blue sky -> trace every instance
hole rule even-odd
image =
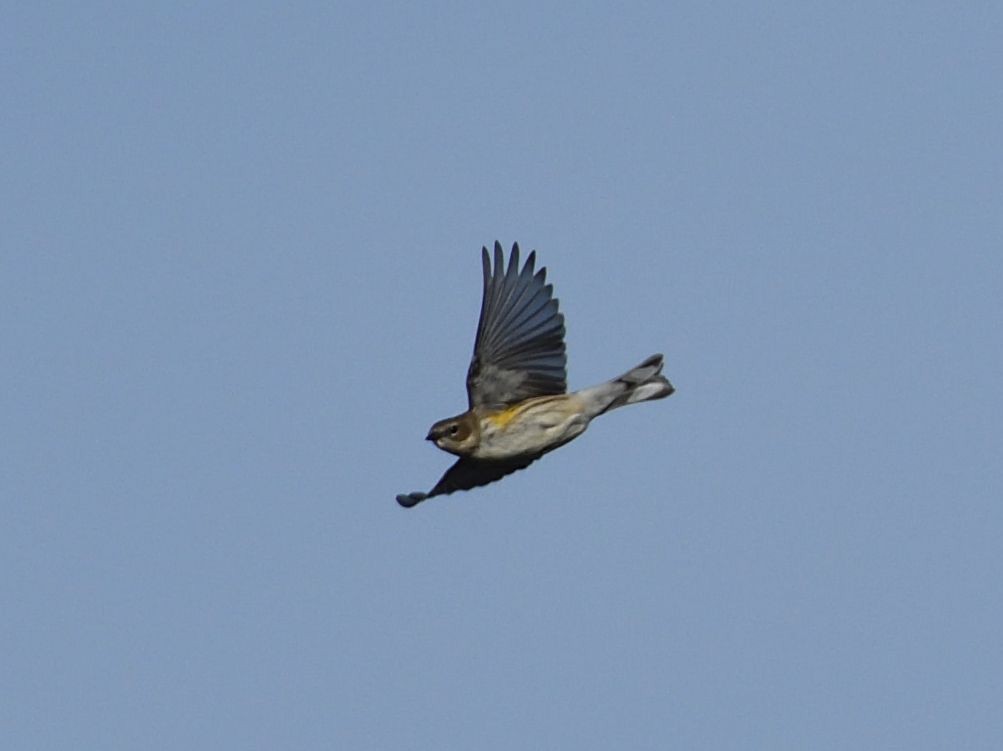
[[[1003,11],[992,4],[656,4],[483,8],[461,4],[170,5],[49,4],[7,7],[0,29],[4,112],[0,132],[0,418],[0,592],[3,600],[0,723],[7,748],[498,748],[994,748],[1003,745],[1002,504],[1003,241]],[[497,240],[539,251],[567,319],[570,386],[587,387],[662,351],[675,396],[605,416],[581,439],[500,483],[402,510],[393,495],[432,486],[451,459],[421,440],[432,421],[465,408],[464,380],[480,301],[480,246]]]

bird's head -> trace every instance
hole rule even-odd
[[[461,456],[469,455],[478,446],[480,439],[479,425],[476,416],[469,411],[460,415],[438,421],[430,429],[425,439],[432,441],[442,450]]]

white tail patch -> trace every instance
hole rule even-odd
[[[674,389],[668,381],[664,379],[659,380],[655,380],[643,383],[635,387],[628,394],[624,404],[629,404],[667,397],[672,393]]]

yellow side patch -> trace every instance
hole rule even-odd
[[[509,424],[522,410],[525,404],[518,404],[503,411],[486,416],[486,418],[499,428],[503,428]]]

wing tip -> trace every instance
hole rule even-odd
[[[494,266],[496,275],[501,276],[504,265],[504,252],[500,242],[496,240],[494,244]]]
[[[413,492],[408,494],[399,494],[396,496],[396,500],[401,507],[407,508],[411,508],[415,506],[428,498],[430,494],[419,492]]]
[[[546,267],[541,267],[534,275],[534,270],[537,259],[537,250],[531,250],[524,263],[520,264],[521,249],[518,242],[514,242],[512,246],[508,261],[508,272],[512,273],[513,267],[517,273],[529,273],[529,275],[545,278]],[[482,245],[482,260],[487,276],[502,275],[505,269],[505,251],[499,240],[493,242],[493,250],[489,250],[487,245]]]
[[[482,260],[483,282],[484,288],[486,289],[491,277],[491,262],[489,252],[486,246],[482,246]]]

